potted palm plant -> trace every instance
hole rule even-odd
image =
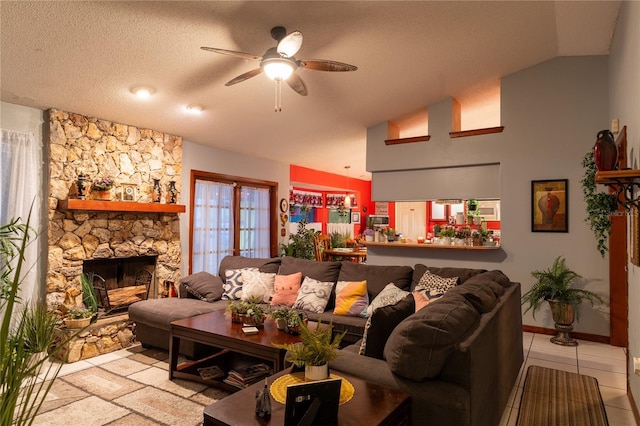
[[[320,380],[325,379],[329,376],[328,371],[328,362],[336,358],[339,345],[346,332],[334,335],[331,324],[327,327],[322,327],[320,320],[314,330],[310,329],[303,321],[300,325],[300,331],[301,343],[295,344],[274,345],[289,351],[285,359],[296,366],[305,368],[305,378],[308,380]]]
[[[553,343],[566,346],[577,346],[577,341],[571,337],[570,333],[573,329],[572,323],[579,318],[579,309],[582,302],[587,299],[593,307],[594,302],[602,302],[602,297],[588,290],[574,288],[574,284],[581,276],[567,267],[563,257],[559,256],[554,261],[551,267],[545,270],[535,270],[530,273],[537,280],[533,287],[522,296],[522,304],[529,303],[525,313],[531,310],[535,319],[535,312],[547,301],[550,306],[557,333],[551,340]]]

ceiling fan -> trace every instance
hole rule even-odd
[[[224,86],[230,86],[242,82],[263,72],[276,83],[276,111],[281,111],[281,82],[286,81],[289,86],[300,95],[305,96],[309,93],[304,82],[295,72],[298,68],[304,68],[319,71],[339,72],[356,71],[357,67],[349,64],[328,60],[296,60],[294,56],[302,46],[303,36],[300,31],[294,31],[287,35],[285,27],[277,26],[271,29],[271,35],[278,43],[276,47],[269,48],[262,57],[248,53],[210,47],[201,47],[201,49],[212,52],[247,59],[260,60],[260,67],[242,74],[227,82]]]

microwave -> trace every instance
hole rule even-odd
[[[368,219],[367,220],[367,225],[373,227],[389,226],[389,216],[387,215],[369,215]]]

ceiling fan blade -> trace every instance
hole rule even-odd
[[[298,60],[296,64],[300,67],[312,70],[322,71],[337,72],[341,72],[356,71],[358,68],[355,66],[335,61],[327,60]]]
[[[301,47],[303,39],[303,34],[299,31],[294,31],[282,39],[278,44],[277,48],[277,52],[285,57],[292,57],[298,52]]]
[[[237,57],[245,59],[261,60],[263,57],[243,52],[228,50],[216,48],[208,47],[201,47],[203,50],[221,54]]]
[[[257,68],[242,74],[236,77],[225,84],[225,86],[229,86],[242,82],[259,74],[262,72],[262,68]]]
[[[308,92],[305,84],[301,78],[295,73],[293,73],[286,81],[289,86],[295,91],[299,94],[303,96],[307,96]]]

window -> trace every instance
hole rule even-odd
[[[255,258],[264,258],[274,256],[277,251],[277,225],[275,208],[277,203],[277,183],[197,171],[192,171],[191,176],[190,256],[190,273],[205,271],[215,274],[218,270],[219,263],[226,255],[239,255]]]

